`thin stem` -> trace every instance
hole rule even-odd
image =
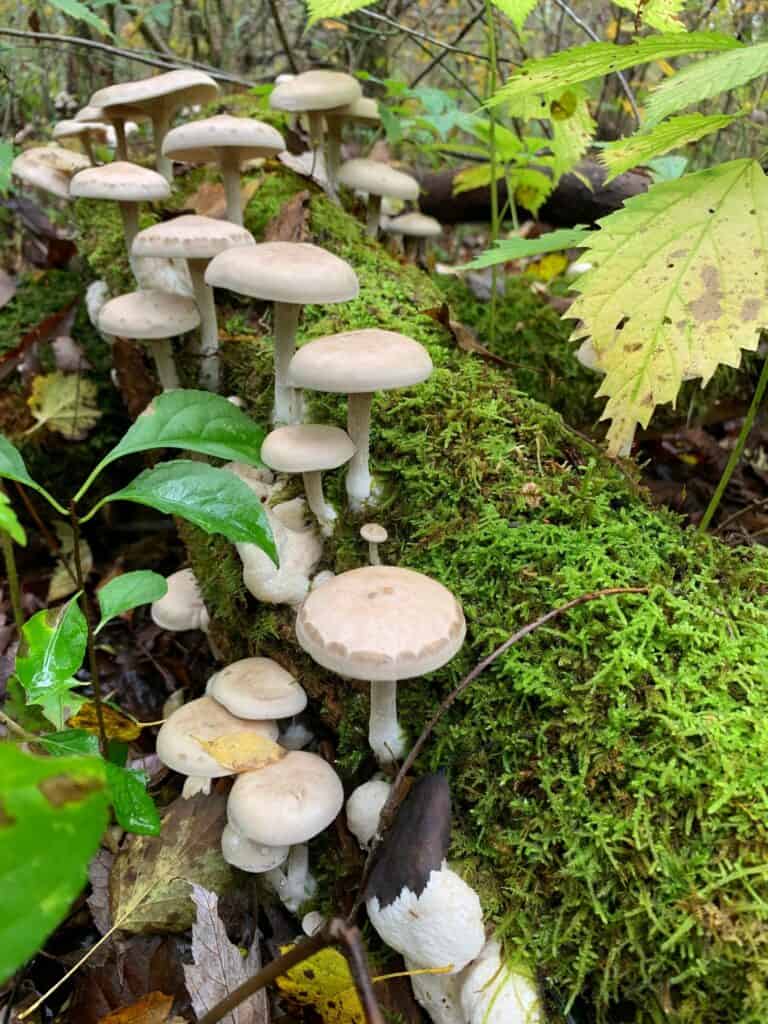
[[[499,210],[498,169],[496,139],[496,120],[494,107],[487,110],[489,121],[490,183],[491,225],[490,245],[494,246],[499,236]],[[494,10],[491,0],[485,0],[485,9],[488,55],[488,73],[486,81],[486,96],[489,98],[495,94],[498,68],[497,63],[496,30]],[[491,267],[491,292],[489,316],[489,341],[492,347],[495,343],[496,331],[498,296],[497,292],[498,264]]]
[[[275,302],[273,316],[274,354],[274,392],[273,423],[278,424],[287,424],[301,422],[300,404],[300,392],[290,386],[289,379],[290,364],[296,350],[295,339],[301,306],[293,303]]]
[[[369,194],[366,211],[366,232],[369,238],[376,239],[378,236],[381,217],[381,213],[382,197]]]
[[[84,152],[92,165],[96,165],[96,160],[91,139],[89,134],[86,132],[80,136]]]
[[[125,129],[125,118],[116,118],[111,122],[115,132],[116,142],[116,160],[121,161],[128,161],[127,139]]]
[[[356,449],[355,453],[349,463],[346,478],[346,487],[350,508],[357,510],[371,498],[371,478],[369,468],[370,422],[373,393],[359,393],[348,395],[348,433]]]
[[[243,215],[241,191],[240,160],[237,150],[222,150],[220,157],[220,164],[226,200],[227,219],[233,223],[243,227]]]
[[[163,391],[175,390],[180,388],[180,383],[173,355],[172,345],[170,339],[156,339],[151,341],[150,345],[156,368],[158,379]]]
[[[318,149],[322,144],[324,132],[324,117],[322,111],[309,111],[307,114],[309,125],[310,142],[313,149]]]
[[[329,536],[333,533],[334,522],[337,517],[335,509],[325,501],[322,482],[322,471],[316,470],[303,473],[303,481],[305,494],[309,508],[316,518],[324,536]]]
[[[187,259],[195,299],[200,316],[199,343],[196,353],[199,358],[198,380],[201,387],[212,392],[218,392],[220,374],[219,361],[218,330],[213,291],[206,283],[204,276],[208,261],[204,259]]]
[[[0,710],[0,722],[8,731],[22,740],[29,742],[39,742],[39,738],[25,730],[6,714]]]
[[[377,681],[370,684],[369,743],[379,764],[384,765],[390,764],[403,756],[405,751],[403,734],[397,716],[397,683],[393,681]]]
[[[340,203],[337,184],[339,168],[341,164],[342,118],[329,114],[325,116],[326,126],[325,142],[326,170],[330,197],[338,204]]]
[[[118,204],[122,218],[127,252],[130,259],[133,242],[139,229],[138,208],[138,202],[120,202]]]
[[[708,527],[718,507],[733,474],[741,458],[760,406],[768,388],[768,356],[764,363],[753,398],[744,420],[735,446],[731,454],[715,491],[698,527],[698,532],[704,532]]]
[[[173,180],[173,165],[171,159],[162,153],[164,139],[169,130],[171,118],[170,112],[166,107],[161,105],[153,114],[152,120],[153,130],[153,139],[156,151],[155,156],[156,169],[170,184]]]
[[[10,598],[14,620],[19,637],[21,640],[24,618],[21,597],[21,592],[12,538],[6,531],[0,529],[0,545],[2,549],[8,583]]]

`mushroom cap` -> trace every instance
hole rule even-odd
[[[204,696],[183,705],[171,714],[161,727],[157,737],[156,752],[162,763],[173,770],[186,775],[207,778],[218,778],[233,774],[232,769],[222,764],[207,752],[200,741],[208,742],[252,732],[273,741],[278,737],[278,728],[275,722],[239,719],[210,697]]]
[[[417,200],[420,189],[419,182],[411,176],[395,169],[386,163],[366,158],[356,158],[347,161],[340,166],[338,177],[339,183],[351,189],[357,189],[378,196],[389,196],[404,200]]]
[[[272,845],[292,845],[305,842],[324,830],[337,816],[343,805],[344,797],[342,784],[335,770],[320,756],[306,751],[291,751],[280,760],[255,771],[244,772],[238,776],[230,793],[227,809],[230,822],[242,834],[256,842]]]
[[[155,624],[161,628],[171,631],[178,631],[200,628],[207,631],[209,617],[197,581],[191,568],[186,568],[171,574],[166,580],[168,588],[166,594],[151,605],[151,616]]]
[[[442,232],[442,225],[434,218],[413,210],[413,212],[405,213],[388,220],[384,228],[387,233],[419,238],[430,238],[439,236]]]
[[[233,714],[246,719],[279,719],[299,714],[307,705],[307,696],[303,688],[291,674],[271,659],[262,657],[250,657],[230,664],[213,675],[208,681],[206,692]]]
[[[170,186],[163,176],[157,172],[126,161],[116,161],[102,166],[90,167],[73,176],[70,186],[70,192],[72,196],[96,199],[105,199],[120,202],[140,202],[167,199],[170,195]]]
[[[360,534],[362,539],[370,543],[384,543],[388,538],[388,532],[382,525],[375,523],[366,523],[360,529]]]
[[[148,112],[155,106],[161,107],[168,105],[173,110],[184,104],[192,104],[208,102],[218,94],[219,88],[215,81],[208,75],[198,70],[176,70],[135,81],[115,84],[98,90],[91,98],[90,105],[106,109],[137,107]],[[130,110],[121,111],[126,116],[134,116]]]
[[[390,782],[382,778],[373,778],[357,787],[346,801],[346,818],[348,827],[362,848],[367,848],[377,831],[382,810],[389,797],[392,787]]]
[[[289,851],[289,846],[272,846],[256,843],[241,834],[231,825],[227,822],[222,833],[221,842],[222,855],[228,863],[243,870],[259,874],[280,866],[287,858]]]
[[[147,119],[149,115],[144,111],[139,108],[129,108],[121,109],[118,114],[114,108],[106,109],[100,106],[88,104],[75,114],[73,120],[77,121],[104,122],[110,123],[116,119],[124,119],[129,118],[135,121]]]
[[[503,960],[499,943],[492,939],[462,975],[460,999],[464,1019],[471,1024],[541,1024],[544,1020],[544,1010],[532,972],[525,974],[519,966],[513,968]]]
[[[291,360],[289,374],[291,386],[332,393],[364,393],[410,386],[425,381],[430,375],[434,366],[427,351],[419,342],[401,334],[377,328],[367,328],[318,338],[303,345]]]
[[[294,304],[343,302],[355,298],[358,293],[358,279],[351,266],[325,249],[308,243],[274,241],[257,244],[245,254],[231,251],[223,253],[211,262],[205,274],[206,283],[259,299]]]
[[[232,247],[254,246],[253,236],[244,228],[228,221],[197,215],[183,215],[154,225],[139,232],[134,239],[132,250],[133,256],[141,256],[210,259]]]
[[[193,330],[200,324],[200,316],[194,300],[188,297],[152,289],[131,292],[108,301],[99,312],[99,328],[103,333],[131,339],[165,339]]]
[[[70,198],[70,181],[73,174],[90,166],[90,162],[84,155],[56,146],[34,147],[19,154],[12,162],[11,171],[23,184],[49,192],[62,198]]]
[[[108,128],[104,123],[93,121],[79,120],[71,119],[58,122],[54,127],[52,135],[54,139],[76,137],[86,135],[90,135],[96,137],[101,141],[105,141],[108,136]]]
[[[270,105],[273,109],[291,112],[305,112],[319,110],[330,110],[352,104],[362,96],[362,88],[357,80],[344,72],[324,70],[310,70],[297,75],[289,81],[283,81],[274,88],[269,98]]]
[[[275,471],[293,474],[334,469],[348,462],[356,452],[356,447],[344,429],[329,425],[313,424],[300,424],[280,427],[268,434],[263,443],[261,451],[262,462]]]
[[[180,125],[169,132],[163,142],[162,151],[165,156],[190,163],[204,163],[218,161],[222,150],[236,154],[240,163],[253,158],[270,156],[282,151],[286,148],[282,135],[272,126],[258,120],[223,114]]]
[[[295,632],[300,645],[320,665],[342,676],[367,681],[394,681],[416,677],[438,669],[452,658],[462,646],[466,630],[464,615],[460,604],[451,592],[440,583],[421,573],[394,566],[367,566],[342,573],[307,596],[299,610]]]
[[[335,112],[338,115],[343,116],[344,119],[369,124],[378,124],[381,120],[377,101],[371,97],[361,96],[358,100],[349,104],[340,110]]]

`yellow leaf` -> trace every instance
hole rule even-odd
[[[56,372],[35,377],[28,400],[28,405],[37,423],[29,433],[45,425],[71,440],[82,440],[97,422],[101,414],[97,407],[97,387],[95,383],[79,375]]]
[[[541,280],[546,281],[550,281],[562,274],[569,262],[567,257],[562,253],[549,253],[533,263],[528,267],[528,271]]]
[[[125,742],[130,742],[138,738],[143,727],[133,719],[109,705],[102,704],[102,712],[106,735],[110,739]],[[84,704],[67,722],[68,727],[82,729],[92,734],[98,734],[99,730],[95,704],[89,701]]]
[[[234,772],[239,772],[258,769],[275,762],[285,756],[286,750],[270,739],[257,733],[244,731],[223,736],[211,741],[194,737],[204,750],[220,764]]]
[[[365,1017],[345,957],[334,948],[326,948],[307,960],[300,963],[276,980],[276,984],[286,998],[302,1006],[312,1006],[325,1024],[365,1024]],[[288,952],[291,946],[281,948],[282,953]]]
[[[657,65],[667,77],[673,76],[676,72],[674,68],[666,59],[661,59],[656,62]]]

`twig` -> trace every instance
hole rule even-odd
[[[748,514],[761,508],[768,504],[768,497],[754,502],[738,510],[720,522],[713,532],[716,534],[720,533],[728,526],[743,516]]]
[[[19,639],[22,640],[22,631],[24,624],[24,618],[21,597],[21,592],[12,539],[6,531],[0,528],[0,544],[3,554],[13,615]]]
[[[354,920],[364,900],[365,887],[383,834],[390,825],[405,789],[405,780],[435,728],[457,699],[483,672],[516,643],[556,618],[585,603],[610,597],[628,594],[648,594],[648,587],[620,587],[604,589],[583,594],[550,611],[519,629],[470,671],[442,702],[409,752],[396,776],[388,798],[381,812],[377,832],[366,859],[356,900],[347,918],[349,922]]]
[[[290,69],[293,74],[299,74],[299,69],[293,51],[288,39],[280,17],[276,0],[268,0],[271,15],[286,58],[288,62]]]
[[[432,59],[428,64],[416,77],[410,84],[409,88],[413,89],[432,71],[433,71],[469,32],[480,19],[484,18],[485,9],[481,7],[465,24],[459,33],[456,35],[451,44],[446,45],[439,54]]]
[[[20,726],[4,712],[0,710],[0,724],[4,725],[7,730],[21,739],[28,742],[37,742],[38,738],[25,730]]]
[[[60,543],[50,530],[31,501],[25,489],[14,481],[14,487],[18,495],[24,504],[26,509],[46,543],[51,554],[55,557],[59,556],[61,549]]]
[[[414,38],[437,47],[442,50],[482,61],[487,61],[487,55],[457,47],[455,45],[444,43],[432,36],[406,26],[395,20],[368,8],[363,8],[360,12],[373,19],[389,25]],[[499,63],[515,63],[509,59],[499,58]]]

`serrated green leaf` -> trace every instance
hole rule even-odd
[[[653,158],[695,141],[713,132],[719,131],[738,119],[740,115],[711,115],[692,114],[675,117],[659,125],[650,132],[633,135],[606,145],[599,157],[608,170],[607,182],[620,174],[639,165],[647,165]]]
[[[96,850],[107,823],[108,800],[103,761],[92,757],[41,758],[24,753],[12,744],[3,742],[0,746],[0,983],[6,981],[42,944],[64,917],[86,882],[88,862]]]
[[[684,32],[686,27],[679,17],[685,6],[687,0],[613,0],[617,5],[639,16],[640,22],[661,32]]]
[[[689,65],[666,80],[652,92],[646,106],[644,128],[653,127],[669,115],[743,85],[755,78],[768,73],[768,42],[712,56]]]
[[[103,34],[112,37],[112,34],[107,24],[90,10],[91,9],[79,0],[50,0],[51,5],[70,17],[84,22],[96,29]]]
[[[230,471],[213,467],[204,463],[187,460],[173,460],[141,473],[134,481],[119,491],[102,499],[86,518],[90,518],[106,502],[125,500],[149,506],[167,514],[181,516],[209,533],[220,533],[233,542],[254,543],[263,550],[277,563],[278,557],[271,531],[262,503],[246,484]]]
[[[307,5],[309,16],[308,28],[319,20],[329,18],[338,18],[370,5],[376,0],[307,0]]]
[[[0,530],[5,531],[14,541],[22,546],[26,546],[26,534],[10,504],[10,500],[4,492],[0,490]]]
[[[493,169],[491,163],[481,163],[462,169],[454,175],[452,186],[453,195],[458,195],[464,192],[489,185],[493,176]],[[505,169],[503,164],[499,164],[496,168],[495,179],[502,179],[505,175]]]
[[[22,641],[16,661],[15,672],[24,689],[29,703],[40,703],[43,698],[63,697],[69,689],[80,684],[72,678],[81,667],[86,650],[87,638],[87,628],[85,619],[75,597],[60,609],[40,611],[26,622],[22,631]]]
[[[515,202],[536,216],[539,210],[553,190],[553,179],[539,170],[530,167],[514,169],[507,175],[508,189],[514,194]]]
[[[113,804],[116,818],[120,826],[128,832],[141,835],[158,835],[160,831],[160,816],[153,800],[146,789],[147,780],[144,772],[127,769],[106,761],[105,766],[110,796]]]
[[[623,208],[600,221],[600,230],[590,234],[584,259],[593,265],[573,286],[580,293],[567,315],[582,322],[573,338],[590,336],[606,374],[597,395],[609,397],[603,417],[613,421],[607,436],[612,454],[628,452],[637,423],[646,426],[657,404],[675,402],[683,377],[701,377],[705,386],[720,363],[738,367],[743,350],[756,350],[760,329],[768,324],[768,180],[757,162],[741,159],[654,186],[645,194],[628,199]]]
[[[623,45],[606,42],[592,43],[568,49],[543,59],[526,61],[488,101],[487,105],[494,106],[523,97],[565,88],[649,61],[700,52],[736,49],[742,45],[732,37],[709,32],[694,32],[685,34],[667,33],[643,37]]]
[[[538,4],[539,0],[492,0],[493,5],[503,13],[509,17],[518,31],[521,31],[524,27],[526,20]]]
[[[590,112],[586,90],[580,86],[575,86],[559,96],[550,97],[550,122],[552,126],[552,137],[548,144],[553,154],[551,191],[555,188],[560,178],[574,168],[586,153],[595,134],[597,126]]]
[[[101,618],[96,630],[97,634],[109,620],[140,605],[150,603],[160,599],[167,593],[167,582],[163,576],[148,570],[140,570],[122,574],[101,587],[97,594],[101,613]]]
[[[504,262],[585,246],[591,233],[589,230],[576,228],[553,231],[534,239],[515,238],[498,241],[493,249],[485,251],[469,263],[453,268],[457,271],[480,269]]]

